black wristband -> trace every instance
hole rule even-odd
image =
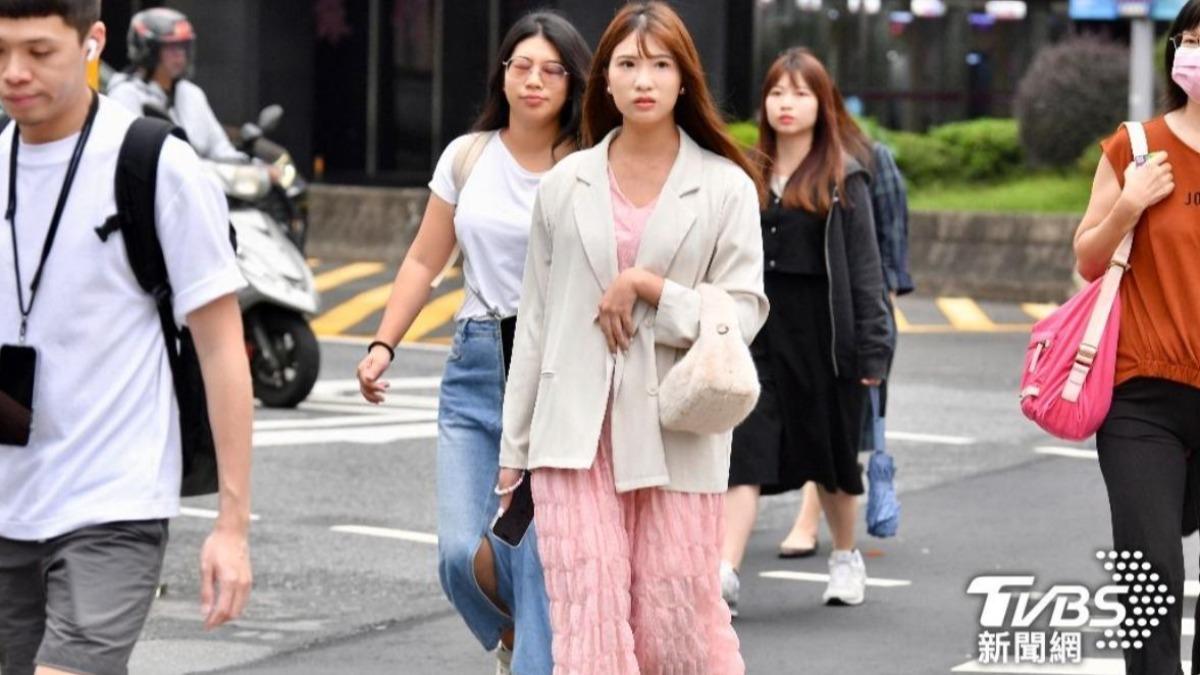
[[[381,346],[388,351],[389,355],[389,362],[393,362],[395,357],[395,352],[393,348],[386,343],[382,341],[373,341],[368,347],[368,354],[377,346]]]

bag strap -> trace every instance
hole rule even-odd
[[[457,151],[452,164],[452,180],[456,192],[460,195],[484,150],[498,131],[490,131],[474,132],[469,135],[469,140]],[[431,281],[431,287],[435,288],[440,285],[449,271],[459,259],[462,249],[456,244],[442,271]]]
[[[1092,312],[1082,341],[1077,351],[1074,364],[1062,394],[1062,399],[1073,403],[1077,401],[1095,359],[1117,296],[1124,273],[1129,269],[1128,261],[1132,250],[1135,228],[1125,235],[1115,251],[1103,278],[1100,293]],[[1148,141],[1143,124],[1139,122],[1124,122],[1131,143],[1134,165],[1141,167],[1149,158]]]
[[[115,178],[115,194],[118,212],[115,223],[106,224],[106,230],[115,225],[119,228],[133,272],[141,288],[154,297],[167,347],[168,358],[173,375],[178,373],[179,359],[178,342],[180,331],[174,320],[172,293],[165,261],[157,231],[155,210],[158,166],[162,148],[169,136],[174,135],[183,138],[172,124],[153,118],[142,117],[137,119],[128,130],[119,153]]]

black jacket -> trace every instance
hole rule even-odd
[[[829,309],[831,317],[833,352],[830,356],[836,376],[850,378],[886,378],[891,356],[890,325],[880,257],[872,213],[869,187],[870,177],[864,166],[849,157],[846,161],[845,196],[835,191],[833,206],[825,219],[824,256],[829,289]],[[787,209],[772,194],[771,203],[762,215],[764,262],[767,272],[798,272],[802,261],[796,255],[789,258],[788,233],[798,229],[789,225],[812,216],[795,210]],[[854,205],[848,209],[846,202]]]

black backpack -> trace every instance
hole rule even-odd
[[[184,132],[165,121],[144,117],[136,120],[129,129],[120,150],[115,177],[117,213],[96,232],[104,242],[113,233],[120,230],[132,269],[140,286],[155,299],[165,341],[179,409],[183,467],[181,496],[210,495],[218,491],[217,461],[200,364],[190,331],[185,327],[181,329],[175,323],[171,288],[160,242],[157,235],[155,209],[158,166],[161,151],[168,137],[173,135],[186,141]],[[236,247],[234,231],[230,225],[231,243]]]

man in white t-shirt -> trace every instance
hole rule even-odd
[[[9,204],[0,232],[0,343],[6,363],[26,363],[36,353],[28,442],[0,444],[0,670],[5,675],[73,673],[123,675],[157,587],[167,536],[167,519],[178,514],[181,473],[180,423],[171,372],[154,299],[137,284],[119,233],[102,240],[95,230],[117,211],[113,188],[118,152],[135,115],[87,88],[86,63],[99,55],[106,39],[98,0],[0,1],[0,99],[14,121],[0,135],[0,204]],[[176,321],[190,327],[201,364],[219,467],[219,517],[201,552],[201,609],[208,629],[239,616],[248,596],[251,578],[248,545],[252,395],[236,292],[244,285],[228,237],[228,215],[224,197],[188,145],[172,137],[161,150],[156,189],[156,225],[173,293]],[[17,369],[7,365],[0,384]]]

